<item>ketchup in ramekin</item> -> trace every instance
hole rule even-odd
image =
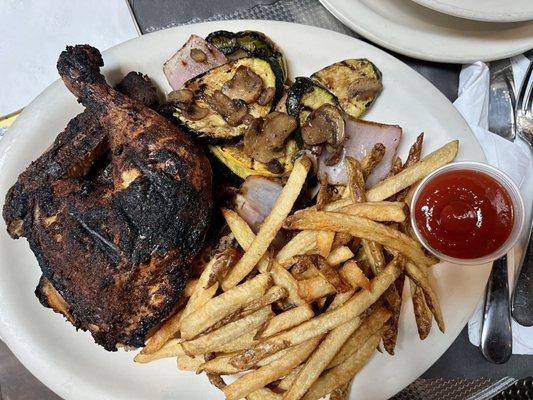
[[[470,162],[463,162],[448,165],[438,169],[423,180],[414,195],[411,209],[413,226],[417,235],[426,248],[442,259],[458,263],[479,263],[492,260],[506,253],[516,241],[523,223],[523,204],[518,190],[510,178],[498,170],[485,164]]]

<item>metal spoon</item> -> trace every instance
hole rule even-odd
[[[484,309],[483,327],[482,327],[480,348],[484,356],[488,361],[499,364],[505,363],[510,357],[512,353],[512,337],[509,292],[507,264],[507,256],[504,256],[494,262],[490,278],[487,286]]]

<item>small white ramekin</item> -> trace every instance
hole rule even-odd
[[[523,200],[519,190],[510,177],[498,169],[490,165],[478,162],[465,161],[463,162],[457,162],[448,164],[437,169],[424,178],[417,187],[413,195],[410,206],[411,211],[411,223],[414,231],[418,239],[426,249],[440,259],[446,261],[456,264],[469,265],[477,265],[486,263],[499,258],[508,252],[516,243],[523,228],[525,216]],[[436,177],[448,171],[467,170],[482,172],[492,177],[506,189],[510,196],[513,204],[514,222],[511,232],[508,238],[497,250],[492,253],[482,257],[469,259],[457,258],[446,255],[430,246],[427,241],[421,233],[417,225],[414,214],[415,205],[423,188],[432,180]]]

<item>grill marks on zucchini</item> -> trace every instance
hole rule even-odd
[[[221,108],[217,107],[214,101],[225,95],[224,92],[231,94],[228,90],[228,82],[232,81],[236,73],[245,67],[262,80],[262,91],[271,90],[277,88],[277,79],[269,63],[262,59],[255,57],[245,57],[212,69],[186,82],[183,88],[191,91],[194,95],[193,106],[199,108],[208,110],[207,115],[200,119],[192,118],[185,108],[175,108],[174,116],[193,133],[200,138],[208,139],[213,142],[236,139],[243,135],[247,125],[241,120],[235,121],[231,120],[232,115],[225,115]],[[273,107],[274,99],[260,104],[255,101],[248,104],[238,99],[231,99],[234,103],[235,108],[241,108],[244,103],[247,108],[249,116],[253,118],[265,117]]]
[[[283,92],[283,84],[287,79],[287,66],[282,52],[276,44],[268,37],[261,32],[253,31],[243,31],[235,33],[221,30],[212,33],[207,36],[206,41],[213,45],[230,59],[243,56],[261,58],[267,61],[270,65],[276,76],[277,80],[276,92],[274,97],[275,101],[279,100]]]
[[[304,124],[309,114],[324,104],[331,104],[338,107],[338,100],[330,91],[308,78],[304,77],[297,77],[294,83],[290,88],[287,95],[286,104],[287,113],[297,119],[301,127]]]
[[[362,115],[378,96],[382,89],[381,73],[373,63],[365,59],[349,59],[332,64],[311,75],[312,79],[332,92],[338,98],[340,105],[344,111],[353,117],[357,118]]]

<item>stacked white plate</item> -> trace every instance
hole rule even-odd
[[[513,56],[533,48],[533,0],[515,0],[511,1],[491,0],[320,0],[325,7],[344,24],[371,41],[388,49],[415,58],[432,61],[456,63],[468,63],[478,61],[489,61]]]

